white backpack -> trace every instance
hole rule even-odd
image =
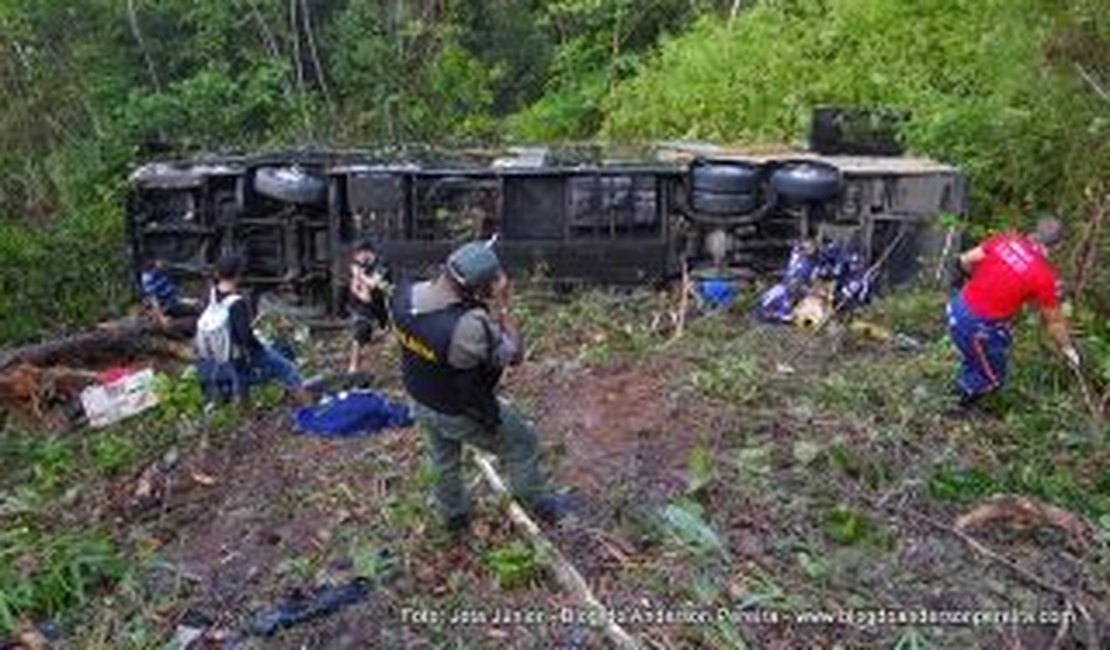
[[[198,358],[224,364],[232,359],[232,350],[230,312],[230,307],[242,297],[237,294],[229,294],[221,300],[217,300],[215,287],[210,292],[210,298],[207,306],[197,321],[197,329],[195,337],[195,345]]]

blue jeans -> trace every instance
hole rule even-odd
[[[246,384],[251,387],[262,385],[271,381],[278,381],[285,387],[289,389],[299,389],[302,384],[302,379],[294,363],[271,347],[266,346],[261,353],[250,358],[245,369]]]
[[[967,397],[976,397],[998,390],[1006,380],[1008,354],[1012,339],[1008,321],[992,320],[978,317],[969,310],[962,296],[959,292],[951,300],[948,306],[949,333],[962,358],[960,375],[957,381],[957,387],[961,394]]]

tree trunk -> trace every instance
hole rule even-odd
[[[300,39],[300,30],[297,17],[298,9],[298,0],[290,0],[289,9],[289,20],[293,49],[293,55],[296,75],[297,89],[300,99],[302,116],[304,123],[306,138],[314,138],[315,134],[314,126],[311,120],[306,103],[307,94],[304,76],[304,68],[301,54]]]
[[[325,100],[334,115],[334,106],[326,80],[324,70],[320,60],[312,25],[309,8],[306,0],[301,0],[301,16],[306,36],[306,40],[316,73],[316,79]]]
[[[166,328],[147,321],[127,321],[87,332],[12,349],[0,354],[0,372],[19,362],[41,367],[59,365],[74,367],[95,366],[136,355],[151,354],[176,357],[182,354],[180,347],[195,327],[195,318],[173,319]]]
[[[130,29],[143,57],[154,89],[157,93],[161,94],[163,90],[162,85],[153,61],[141,31],[135,7],[134,0],[127,0],[127,6]]]

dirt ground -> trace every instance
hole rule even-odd
[[[549,534],[616,616],[647,647],[873,647],[1092,648],[1110,637],[1110,595],[1096,550],[1073,550],[1061,534],[966,535],[952,524],[969,507],[935,500],[916,475],[931,444],[957,449],[960,437],[979,435],[974,424],[935,419],[927,437],[893,438],[883,433],[902,425],[896,405],[875,404],[879,418],[835,417],[813,403],[806,380],[831,391],[841,385],[829,377],[828,359],[886,357],[895,366],[913,363],[919,354],[840,335],[796,356],[797,334],[767,331],[743,344],[759,365],[725,377],[728,391],[744,380],[761,387],[760,399],[721,400],[705,382],[692,391],[689,377],[718,367],[734,337],[720,338],[720,323],[676,347],[660,339],[641,352],[591,360],[547,354],[510,373],[505,391],[531,415],[542,432],[545,464],[554,485],[569,491],[580,506],[574,518]],[[343,440],[322,440],[295,433],[288,407],[254,413],[230,434],[119,480],[110,489],[109,516],[119,536],[150,549],[157,559],[142,575],[156,621],[168,635],[182,623],[201,621],[207,632],[199,647],[426,648],[451,647],[590,648],[606,646],[598,629],[572,617],[582,611],[541,568],[509,587],[491,557],[521,539],[486,486],[474,481],[477,512],[473,535],[464,545],[450,542],[436,520],[422,437],[414,428]],[[341,584],[359,575],[375,580],[370,598],[326,617],[263,639],[244,634],[253,616],[289,598],[304,596],[321,584]],[[889,617],[906,612],[1056,612],[1052,620],[913,625],[879,620],[885,609]],[[383,346],[378,359],[383,389],[398,394],[391,355]],[[675,527],[659,516],[675,506],[693,515]],[[801,621],[807,612],[824,612],[836,621]],[[664,622],[647,618],[653,613],[686,619]],[[340,339],[329,353],[341,364]],[[789,355],[791,368],[774,367]]]

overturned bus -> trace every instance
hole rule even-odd
[[[909,282],[938,258],[946,243],[942,215],[960,215],[968,209],[965,177],[958,169],[926,159],[884,155],[826,155],[807,150],[752,154],[709,145],[662,145],[632,159],[603,158],[594,150],[573,153],[548,149],[522,149],[426,162],[350,151],[298,151],[149,163],[132,173],[127,215],[134,272],[156,258],[165,261],[171,273],[186,287],[198,292],[222,251],[237,250],[247,258],[245,282],[258,295],[269,293],[299,308],[335,315],[344,310],[348,250],[353,242],[367,237],[375,241],[394,269],[402,274],[428,274],[458,242],[498,235],[497,250],[512,274],[537,274],[559,283],[658,284],[679,276],[685,264],[694,272],[748,281],[783,265],[793,241],[804,236],[850,240],[870,259],[887,253],[882,282]]]

